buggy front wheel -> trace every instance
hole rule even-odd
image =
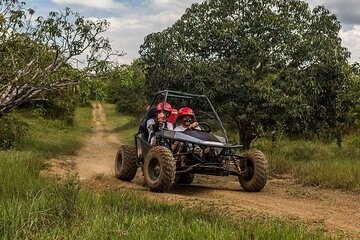
[[[150,191],[157,192],[162,192],[167,191],[171,187],[173,183],[175,178],[176,168],[176,163],[172,153],[169,149],[163,146],[155,146],[148,152],[145,158],[144,165],[144,178],[146,183],[149,187]]]
[[[250,192],[258,192],[262,190],[266,184],[268,176],[268,163],[266,158],[264,154],[260,151],[256,149],[250,149],[244,153],[244,161],[241,165],[241,170],[244,171],[244,175],[239,176],[239,180],[240,184],[245,191]]]

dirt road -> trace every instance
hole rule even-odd
[[[119,181],[113,177],[114,160],[117,149],[120,144],[116,134],[106,125],[106,117],[101,104],[95,103],[93,107],[93,133],[87,141],[86,146],[78,152],[77,156],[72,159],[75,171],[79,174],[80,179],[90,186],[95,188],[132,189],[137,190],[146,195],[157,200],[167,201],[188,202],[208,201],[220,208],[226,208],[235,213],[250,209],[255,214],[265,214],[270,216],[283,217],[291,219],[299,219],[314,225],[324,226],[330,234],[338,234],[355,239],[360,238],[360,196],[353,193],[347,193],[337,190],[330,190],[313,187],[305,187],[295,183],[290,179],[271,179],[261,193],[247,193],[242,190],[236,178],[228,177],[196,176],[193,184],[189,186],[180,185],[174,186],[168,194],[155,194],[148,192],[143,180],[141,171],[139,168],[136,178],[130,183]]]

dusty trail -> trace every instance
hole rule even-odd
[[[95,103],[93,107],[93,134],[87,141],[86,146],[78,152],[77,156],[73,159],[76,170],[81,178],[88,186],[99,189],[137,189],[141,193],[157,200],[195,203],[204,201],[209,202],[220,208],[226,208],[235,213],[250,209],[255,215],[264,214],[271,216],[284,217],[291,219],[299,219],[315,225],[324,226],[330,234],[335,233],[351,238],[360,239],[360,195],[352,193],[347,193],[337,190],[330,190],[311,187],[305,187],[295,183],[290,179],[271,179],[261,193],[247,193],[242,190],[236,178],[228,177],[196,176],[193,184],[189,186],[181,185],[174,186],[169,193],[161,194],[148,193],[144,183],[141,171],[139,168],[136,178],[130,183],[119,181],[113,177],[114,158],[120,142],[117,138],[117,134],[111,131],[106,125],[106,118],[101,104]]]
[[[111,133],[110,129],[106,125],[106,115],[101,104],[95,103],[93,105],[92,118],[92,123],[93,133],[87,141],[85,147],[78,152],[77,157],[75,161],[76,165],[76,172],[79,174],[80,180],[85,180],[89,178],[94,175],[99,174],[112,175],[114,168],[114,155],[118,147],[119,142],[115,134]]]

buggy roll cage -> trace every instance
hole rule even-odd
[[[154,106],[155,101],[159,95],[161,95],[165,96],[163,102],[163,109],[167,101],[168,97],[175,98],[191,99],[196,98],[203,98],[207,101],[210,106],[213,113],[220,126],[222,133],[224,136],[226,143],[228,143],[228,138],[227,133],[220,118],[215,110],[215,109],[212,104],[208,97],[206,95],[202,95],[186,93],[177,91],[168,90],[164,90],[156,93],[150,105],[150,107],[146,114],[147,115],[150,110],[152,106]]]
[[[220,125],[221,131],[224,137],[225,142],[229,146],[223,146],[222,155],[226,149],[242,147],[242,145],[236,145],[232,146],[227,143],[229,143],[226,131],[223,125],[221,120],[211,102],[206,95],[202,95],[186,93],[175,91],[168,90],[164,90],[156,93],[145,115],[145,116],[141,122],[146,121],[147,117],[152,110],[156,101],[157,97],[161,95],[164,96],[163,107],[167,101],[168,97],[175,98],[190,99],[197,98],[201,98],[205,99],[210,106],[215,117],[215,118]],[[134,135],[135,149],[138,149],[139,143],[140,143],[142,150],[142,157],[139,157],[137,153],[135,157],[137,166],[142,166],[142,161],[144,157],[151,148],[152,147],[147,141],[143,139],[141,127],[140,127],[138,132]],[[169,139],[176,140],[169,137]]]

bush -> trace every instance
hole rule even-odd
[[[28,130],[28,125],[24,122],[14,117],[7,116],[5,117],[0,118],[0,149],[6,150],[9,149],[13,148],[15,145],[23,140]]]
[[[91,106],[90,101],[92,100],[101,101],[105,100],[106,96],[106,82],[101,80],[102,79],[90,78],[83,78],[79,83],[76,88],[76,92],[78,104],[81,106]]]
[[[46,118],[51,119],[58,119],[64,121],[67,125],[71,125],[74,123],[75,113],[76,108],[78,104],[77,98],[75,93],[70,89],[66,89],[60,90],[55,92],[47,93],[45,97],[46,100],[37,101],[34,105],[36,115]]]

